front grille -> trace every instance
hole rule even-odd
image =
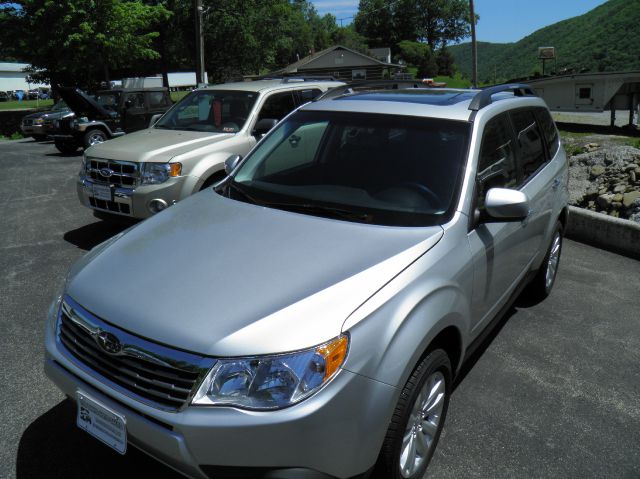
[[[84,367],[99,374],[109,381],[154,405],[177,410],[186,404],[206,372],[213,363],[212,359],[198,356],[164,347],[129,334],[103,322],[77,305],[70,307],[71,300],[66,297],[59,316],[58,327],[58,339],[71,356]],[[108,331],[122,342],[122,352],[114,355],[106,352],[96,341],[97,334]],[[92,326],[87,326],[85,319],[87,315],[91,317]],[[79,317],[77,311],[82,311],[82,317]]]
[[[89,201],[91,206],[95,208],[102,209],[106,211],[121,213],[126,214],[131,214],[130,205],[125,203],[120,203],[113,201],[109,201],[105,200],[97,199],[93,197],[89,197]]]
[[[91,158],[87,159],[88,167],[87,175],[94,181],[100,183],[113,185],[121,187],[136,187],[139,183],[139,176],[138,165],[135,163],[128,163],[124,162]]]

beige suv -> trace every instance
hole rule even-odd
[[[221,84],[207,87],[192,92],[163,115],[152,127],[90,147],[85,152],[77,186],[78,195],[82,204],[93,209],[96,216],[104,219],[131,218],[142,219],[163,210],[178,201],[215,183],[224,177],[224,161],[232,155],[246,155],[262,136],[293,110],[331,88],[343,84],[332,80],[319,80],[286,78],[281,79]]]

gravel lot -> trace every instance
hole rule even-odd
[[[447,424],[428,476],[435,479],[454,478],[639,478],[640,474],[640,316],[638,309],[640,262],[566,240],[556,288],[549,299],[539,305],[517,304],[482,349],[467,365],[452,398]],[[25,140],[0,143],[0,298],[0,359],[3,366],[2,425],[0,436],[0,478],[103,478],[128,477],[135,471],[144,471],[144,477],[177,477],[172,472],[133,448],[122,458],[75,427],[75,409],[47,379],[42,370],[44,316],[49,303],[68,266],[88,249],[121,230],[97,220],[77,202],[74,183],[80,157],[60,157],[52,144]]]

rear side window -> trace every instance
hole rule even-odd
[[[302,90],[298,92],[300,103],[303,104],[313,100],[321,94],[323,92],[319,89],[308,89],[306,90]]]
[[[168,92],[160,91],[152,91],[147,93],[147,97],[150,108],[156,108],[165,106],[170,105],[169,95]]]
[[[266,118],[280,120],[293,110],[295,107],[293,96],[291,92],[280,93],[275,94],[267,98],[259,114],[258,120]]]
[[[542,139],[542,135],[537,124],[532,110],[527,109],[511,112],[511,116],[513,123],[519,148],[519,156],[522,175],[522,181],[524,182],[546,162],[546,158],[544,150],[544,144]]]
[[[511,126],[507,115],[503,114],[494,118],[487,123],[484,130],[476,178],[478,187],[478,207],[483,207],[484,199],[489,189],[494,188],[516,188],[518,182],[515,158],[515,149]]]
[[[549,159],[553,158],[559,149],[558,132],[551,116],[547,110],[543,108],[537,108],[535,111],[538,121],[543,132],[549,152]]]

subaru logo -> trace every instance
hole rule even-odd
[[[106,352],[110,354],[115,354],[119,353],[122,349],[122,345],[118,338],[114,335],[106,331],[99,331],[96,336],[96,341],[101,348]]]
[[[101,168],[99,171],[100,175],[106,178],[108,178],[112,176],[113,172],[111,169],[107,168]]]

